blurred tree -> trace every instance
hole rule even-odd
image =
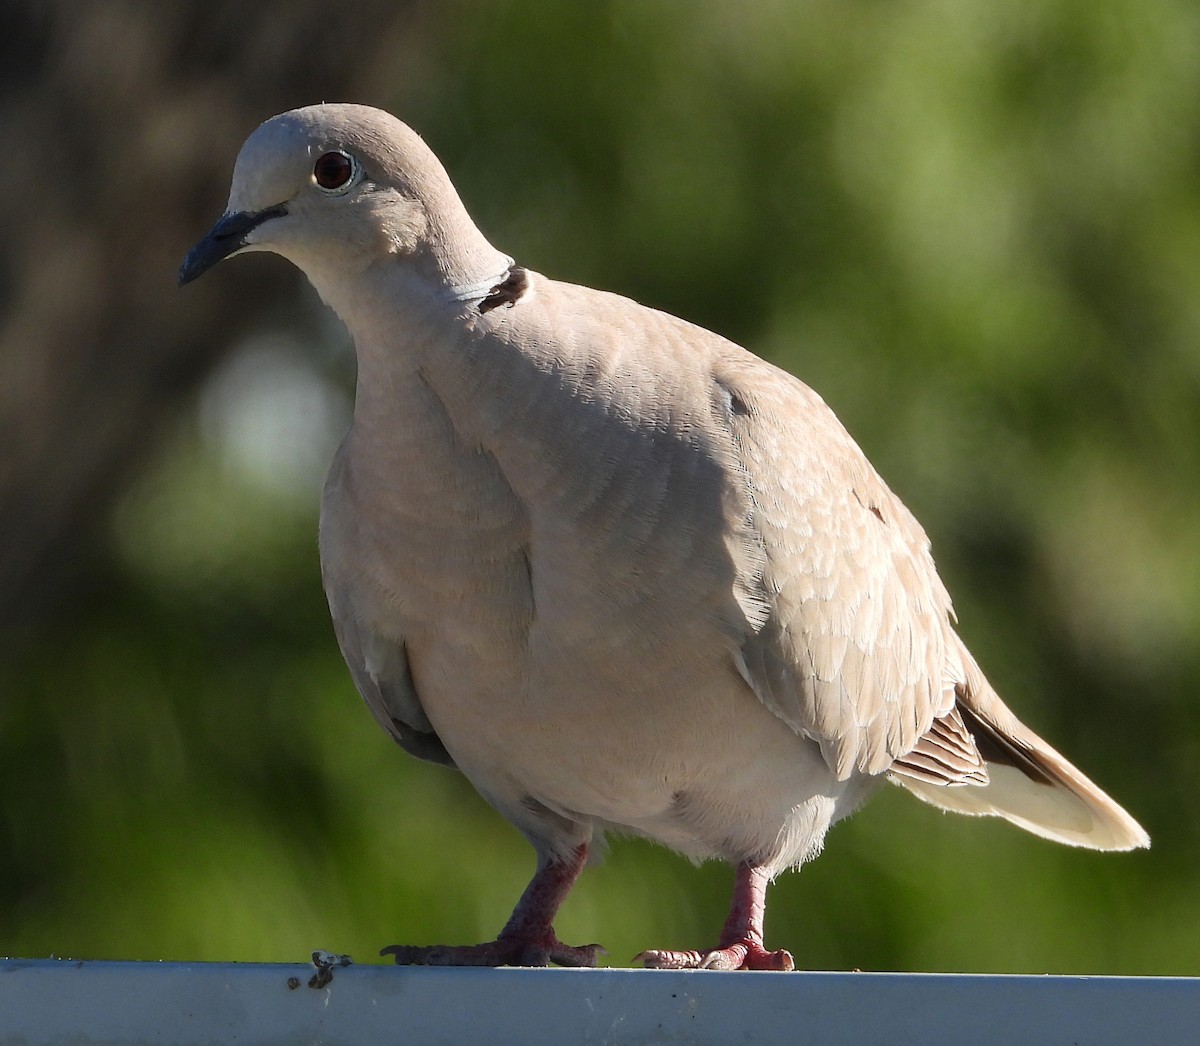
[[[172,279],[182,252],[220,213],[234,155],[247,132],[272,113],[308,101],[367,92],[395,64],[418,65],[422,36],[432,25],[419,4],[380,0],[357,4],[354,18],[331,18],[327,4],[301,1],[160,6],[134,0],[85,5],[65,0],[14,0],[0,9],[0,122],[23,174],[0,210],[2,313],[0,326],[0,554],[0,624],[53,608],[121,486],[161,438],[163,429],[238,337],[264,321],[264,302],[274,302],[273,323],[287,323],[286,291],[295,278],[280,266],[249,267],[235,296],[217,286],[178,296]],[[206,321],[223,301],[219,331]]]

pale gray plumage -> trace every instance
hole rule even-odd
[[[272,250],[297,264],[353,333],[359,365],[354,421],[334,461],[323,498],[320,541],[324,580],[339,642],[356,684],[379,723],[412,754],[456,766],[538,849],[540,869],[581,852],[597,829],[641,833],[696,858],[719,857],[767,878],[816,854],[830,825],[853,810],[886,775],[944,809],[1001,816],[1047,839],[1104,850],[1148,845],[1146,834],[1121,808],[1015,718],[992,690],[952,627],[952,609],[919,524],[882,481],[822,399],[796,379],[715,334],[615,295],[553,281],[513,265],[473,225],[438,161],[414,132],[387,114],[362,106],[320,105],[285,113],[257,129],[238,156],[227,215],[185,261],[182,282],[239,249]],[[348,157],[346,184],[321,187],[313,165],[331,152]]]

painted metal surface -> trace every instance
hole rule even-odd
[[[546,1044],[769,1043],[874,1044],[1076,1044],[1126,1046],[1200,1042],[1200,978],[1113,978],[836,973],[717,973],[708,971],[455,969],[331,965],[324,973],[304,964],[148,963],[52,960],[0,960],[0,1044],[293,1044],[299,1043]]]

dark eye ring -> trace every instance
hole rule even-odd
[[[359,171],[359,164],[353,157],[340,151],[332,151],[322,154],[316,161],[313,168],[313,178],[317,186],[324,191],[334,193],[344,191],[351,185]]]

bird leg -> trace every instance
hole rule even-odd
[[[594,967],[603,948],[596,944],[574,947],[563,944],[554,933],[552,922],[560,906],[585,864],[588,850],[586,843],[578,846],[566,861],[558,858],[540,859],[538,868],[496,941],[475,945],[451,946],[442,945],[420,946],[392,945],[382,949],[380,955],[392,955],[398,965],[471,966],[547,966],[553,963],[561,966]]]
[[[668,969],[756,970],[790,971],[795,968],[792,955],[786,950],[768,952],[764,946],[763,930],[766,890],[770,877],[763,868],[742,862],[736,868],[732,905],[717,948],[706,952],[691,950],[649,950],[641,952],[634,960],[643,962],[647,968]]]

